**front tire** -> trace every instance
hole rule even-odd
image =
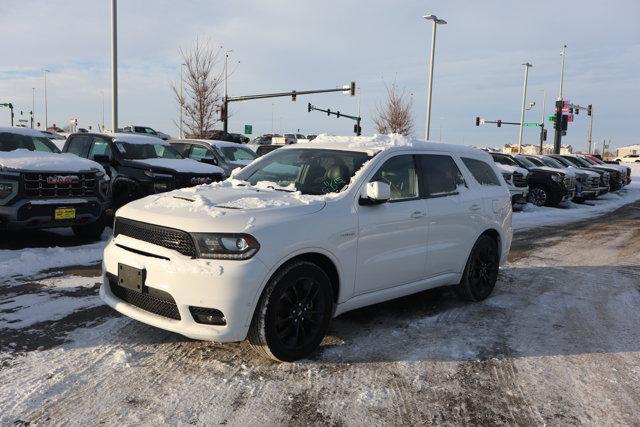
[[[319,346],[327,331],[333,312],[333,299],[331,283],[325,272],[315,264],[305,261],[296,261],[282,268],[268,283],[261,297],[253,317],[248,336],[249,343],[260,353],[277,361],[290,362],[309,356]]]
[[[476,242],[472,250],[465,267],[461,281],[455,288],[456,292],[460,298],[469,301],[477,302],[485,299],[491,294],[495,286],[497,280],[499,267],[499,251],[497,242],[491,237],[487,235],[482,235]]]

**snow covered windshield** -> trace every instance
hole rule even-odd
[[[168,145],[164,144],[152,144],[130,143],[119,141],[116,142],[116,146],[125,159],[134,160],[151,159],[156,158],[179,159],[183,158],[175,149]]]
[[[52,153],[60,153],[59,149],[48,139],[44,137],[40,137],[4,132],[0,134],[0,151],[8,152],[20,149],[25,149],[31,151],[38,151]]]
[[[246,167],[233,178],[248,182],[255,186],[258,182],[266,181],[275,183],[280,189],[290,191],[296,190],[309,195],[320,195],[339,192],[348,184],[353,176],[369,158],[367,153],[335,150],[317,149],[284,149],[275,151]]]
[[[257,156],[253,151],[244,147],[229,147],[225,146],[223,147],[217,147],[217,148],[225,160],[233,162],[234,161],[240,161],[244,160],[253,161]]]

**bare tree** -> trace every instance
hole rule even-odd
[[[185,66],[184,90],[181,96],[180,83],[171,82],[170,84],[179,107],[183,106],[184,115],[183,125],[190,137],[201,138],[206,136],[207,131],[213,129],[216,123],[220,121],[219,113],[222,102],[223,68],[218,66],[220,62],[220,49],[213,47],[209,41],[202,41],[198,38],[188,50],[180,48],[179,53]]]
[[[404,135],[411,135],[414,125],[411,113],[412,105],[412,99],[406,96],[405,91],[399,92],[394,82],[390,87],[386,85],[387,93],[387,99],[385,104],[378,105],[376,115],[374,118],[374,122],[377,132],[381,134],[396,133]]]

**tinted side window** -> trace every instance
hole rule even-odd
[[[103,155],[112,158],[112,153],[111,148],[108,142],[104,140],[100,139],[95,139],[88,154],[88,158],[93,159],[95,155]]]
[[[89,149],[91,144],[91,136],[77,136],[72,138],[68,143],[67,152],[75,154],[81,157],[87,158]]]
[[[206,158],[210,159],[213,158],[213,155],[207,148],[200,146],[193,145],[189,157],[189,158],[200,161],[201,159]]]
[[[418,182],[414,156],[412,155],[399,155],[388,160],[383,164],[370,181],[372,182],[379,181],[387,182],[391,189],[391,200],[413,199],[418,197]]]
[[[458,194],[458,190],[459,186],[466,186],[464,179],[453,158],[447,155],[420,155],[419,158],[421,164],[423,180],[426,187],[426,193],[428,197],[440,197]]]
[[[462,161],[469,170],[476,180],[482,185],[490,185],[501,186],[500,182],[493,169],[490,165],[480,160],[462,157]]]

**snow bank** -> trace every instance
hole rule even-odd
[[[148,159],[136,160],[136,162],[145,164],[150,166],[161,167],[174,170],[178,172],[185,173],[218,174],[222,174],[224,173],[223,169],[217,166],[204,163],[189,159],[178,159],[156,158],[152,158]]]
[[[17,250],[0,250],[0,281],[4,281],[17,276],[26,276],[34,274],[44,270],[75,265],[86,265],[102,261],[103,251],[111,231],[110,229],[104,233],[101,241],[92,244],[70,247],[32,248]]]
[[[382,135],[378,134],[371,136],[333,136],[322,134],[308,144],[318,145],[320,143],[346,143],[350,148],[355,149],[374,150],[379,151],[393,147],[411,146],[417,143],[422,143],[419,141],[409,139],[403,135],[397,134]]]
[[[36,151],[32,151],[24,149],[19,149],[14,151],[4,152],[0,152],[0,169],[4,168],[8,169],[32,171],[65,172],[75,172],[91,170],[98,170],[104,173],[103,167],[99,164],[91,160],[85,159],[69,153],[55,153]]]
[[[568,202],[556,208],[542,207],[537,207],[531,204],[527,204],[523,211],[513,213],[513,226],[515,230],[531,228],[548,225],[559,225],[582,220],[601,215],[619,208],[627,204],[640,200],[640,164],[631,166],[632,170],[632,182],[621,190],[613,193],[608,193],[593,200],[589,200],[584,204],[577,204],[572,202]]]

